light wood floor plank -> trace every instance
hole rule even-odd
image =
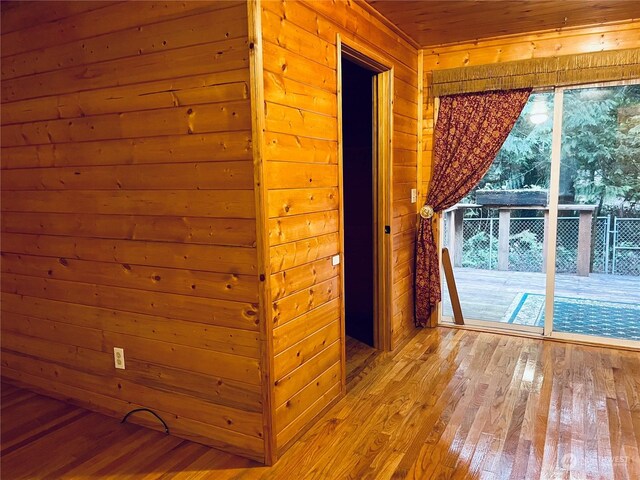
[[[7,383],[2,384],[2,477],[9,479],[35,478],[88,479],[218,479],[222,480],[291,479],[550,479],[561,478],[610,479],[640,479],[640,353],[447,328],[420,331],[396,352],[377,352],[353,340],[348,341],[347,394],[310,429],[273,467],[266,467],[249,460],[134,425],[120,425],[118,420],[101,416]]]

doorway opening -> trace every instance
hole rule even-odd
[[[374,219],[375,208],[374,204],[375,184],[374,174],[373,81],[375,73],[343,58],[342,63],[342,112],[343,160],[344,245],[346,263],[345,286],[345,327],[347,336],[374,347],[375,262]]]
[[[340,191],[342,219],[341,232],[343,247],[342,281],[343,315],[346,349],[345,356],[349,361],[346,377],[363,367],[378,350],[388,350],[390,346],[390,303],[387,296],[390,292],[390,186],[390,148],[392,70],[345,45],[340,44],[339,100]]]

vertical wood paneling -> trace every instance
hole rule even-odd
[[[265,340],[261,333],[260,303],[253,165],[247,4],[243,2],[54,2],[45,6],[28,2],[3,7],[2,64],[2,374],[102,412],[120,416],[139,405],[157,410],[175,434],[264,461],[263,370]],[[124,347],[126,370],[114,369],[113,347]]]
[[[265,152],[267,175],[269,234],[272,267],[271,286],[274,304],[275,396],[277,448],[280,454],[340,393],[340,374],[335,365],[342,361],[339,335],[340,315],[339,269],[331,266],[331,255],[340,252],[337,153],[337,75],[336,34],[362,45],[395,68],[392,193],[394,286],[390,295],[393,306],[392,344],[396,345],[407,331],[395,322],[412,309],[412,297],[407,295],[407,283],[412,274],[410,268],[394,268],[408,264],[413,254],[411,236],[415,230],[415,208],[410,202],[410,188],[416,188],[418,91],[416,49],[386,25],[367,7],[355,2],[314,2],[270,1],[262,3],[266,119]]]

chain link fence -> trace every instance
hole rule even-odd
[[[462,266],[472,268],[486,269],[491,270],[497,267],[498,240],[497,219],[486,218],[482,219],[465,219],[463,222],[463,237],[466,241],[463,245]]]
[[[629,275],[640,276],[640,218],[614,218],[613,242],[612,255],[612,274]]]
[[[607,215],[606,217],[598,217],[596,222],[595,243],[593,247],[593,259],[591,272],[596,273],[603,273],[605,274],[610,272],[610,263],[609,259],[610,253],[610,241],[611,219]]]
[[[592,239],[592,263],[591,272],[611,274],[640,276],[640,219],[614,218],[612,223],[610,216],[597,217],[593,226]],[[545,226],[543,217],[510,217],[508,258],[510,271],[537,272],[544,272]],[[462,224],[462,267],[492,270],[498,269],[499,220],[496,216],[486,218],[464,218]],[[576,273],[577,267],[579,232],[579,217],[559,217],[556,252],[556,271],[560,273]],[[444,247],[450,247],[451,215],[444,215]]]
[[[449,241],[449,237],[448,232],[450,232],[450,219],[451,215],[449,213],[445,213],[442,217],[443,240],[443,247],[445,248],[449,248],[450,246]]]
[[[544,234],[544,218],[525,218],[511,217],[510,221],[509,238],[509,270],[518,271],[529,272],[533,271],[538,272],[542,271],[543,266]]]
[[[556,256],[556,271],[559,273],[576,273],[577,270],[579,217],[558,217],[558,226]]]

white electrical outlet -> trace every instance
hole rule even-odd
[[[335,266],[339,265],[340,263],[340,255],[336,255],[332,257],[332,265]]]
[[[417,201],[417,189],[411,189],[411,203],[416,203]]]
[[[125,369],[124,349],[119,347],[114,347],[114,356],[115,368],[118,369]]]

